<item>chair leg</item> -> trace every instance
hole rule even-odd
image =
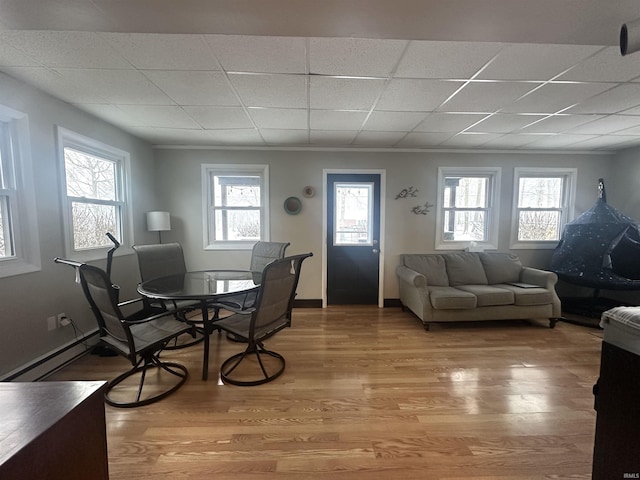
[[[223,362],[220,368],[221,378],[225,384],[230,384],[240,386],[253,386],[263,384],[271,381],[277,378],[284,372],[285,366],[285,360],[283,356],[276,352],[265,349],[262,344],[252,344],[243,352],[233,355]],[[255,355],[262,374],[262,378],[246,380],[241,380],[230,376],[242,362],[250,355]],[[262,358],[263,354],[269,356],[277,360],[276,369],[274,373],[269,374]]]
[[[106,403],[112,406],[122,408],[129,408],[147,405],[159,401],[174,392],[184,384],[188,377],[188,371],[185,366],[174,362],[163,362],[155,354],[142,357],[133,368],[117,377],[113,380],[109,382],[105,394],[105,399]],[[165,371],[178,378],[177,382],[169,388],[149,397],[141,399],[146,378],[146,372],[152,368],[157,368]],[[131,401],[121,401],[113,399],[111,395],[112,390],[125,380],[140,372],[140,379],[135,400]]]

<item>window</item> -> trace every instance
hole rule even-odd
[[[349,183],[335,182],[334,187],[335,208],[334,217],[334,245],[373,245],[373,209],[374,183]]]
[[[202,165],[204,228],[204,249],[250,249],[257,240],[268,240],[268,165]]]
[[[513,222],[511,248],[555,248],[560,238],[564,225],[570,220],[569,215],[574,203],[577,169],[565,169],[543,168],[532,169],[516,168],[514,177],[515,181],[514,190],[514,215]]]
[[[40,270],[40,255],[32,168],[31,164],[28,119],[26,115],[0,105],[0,278]]]
[[[438,186],[438,196],[436,249],[461,249],[473,242],[480,244],[486,248],[497,248],[498,223],[496,201],[501,172],[500,168],[456,168],[440,167],[439,171]]]
[[[59,127],[60,154],[63,168],[63,196],[66,250],[68,255],[82,260],[101,258],[112,245],[105,233],[110,232],[122,244],[132,244],[129,206],[127,202],[127,177],[129,157],[127,153],[66,130]]]

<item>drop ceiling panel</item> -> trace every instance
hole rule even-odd
[[[40,64],[29,56],[9,45],[1,40],[1,33],[0,35],[0,66],[4,66],[33,67],[40,66]]]
[[[612,115],[575,127],[565,133],[572,134],[592,134],[597,135],[608,134],[618,132],[630,128],[640,126],[640,116],[632,116]]]
[[[203,128],[208,129],[252,129],[254,125],[244,109],[240,107],[223,107],[201,106],[186,106],[182,109]]]
[[[489,43],[448,42],[430,41],[412,41],[397,69],[395,77],[435,79],[455,78],[459,79],[470,78],[486,63],[504,47],[502,44]]]
[[[558,134],[556,135],[545,136],[529,144],[528,147],[533,148],[551,149],[562,148],[587,140],[595,138],[593,135],[580,135]]]
[[[532,83],[516,82],[480,82],[467,84],[443,105],[439,109],[440,111],[463,112],[485,112],[492,113],[504,108],[511,104],[520,97],[533,89],[536,85]]]
[[[230,74],[229,78],[233,87],[238,94],[242,103],[248,107],[304,108],[307,108],[307,93],[306,80],[304,76],[286,75],[244,75]]]
[[[450,133],[440,133],[436,132],[432,133],[420,132],[410,132],[396,145],[400,147],[412,148],[410,147],[425,148],[440,144],[452,136]]]
[[[620,51],[618,47],[609,47],[596,54],[580,63],[558,78],[560,80],[586,81],[597,82],[625,82],[640,76],[640,62],[633,61],[633,57],[624,57],[620,55]]]
[[[306,43],[304,38],[286,37],[270,37],[223,35],[208,35],[204,37],[211,47],[215,55],[225,70],[231,72],[282,73],[306,73]]]
[[[603,114],[620,112],[640,105],[640,84],[623,84],[618,86],[582,102],[578,105],[567,110],[567,113],[572,113]]]
[[[425,114],[418,112],[376,112],[378,111],[372,113],[363,127],[363,130],[374,131],[410,131],[425,118]]]
[[[601,115],[577,115],[561,114],[547,117],[533,124],[522,128],[519,133],[558,133],[565,132],[575,127],[598,119],[604,117]]]
[[[181,105],[202,106],[236,106],[240,104],[237,97],[225,75],[221,72],[201,71],[178,71],[146,70],[143,74],[177,104]]]
[[[345,111],[323,110],[310,110],[310,128],[320,130],[351,130],[356,131],[360,130],[364,121],[367,117],[367,112],[361,111]]]
[[[541,115],[524,115],[502,114],[496,114],[490,116],[468,129],[467,131],[474,132],[501,133],[510,133],[545,117]]]
[[[138,33],[126,34],[103,33],[101,35],[115,51],[136,68],[146,70],[154,69],[159,70],[219,70],[219,65],[208,46],[200,35],[182,35],[142,34]]]
[[[311,38],[309,42],[310,74],[367,76],[386,77],[390,75],[400,59],[402,53],[408,42],[396,40],[363,39],[351,38]]]
[[[261,129],[308,129],[308,115],[306,109],[255,109],[251,108],[249,113],[257,127]]]
[[[549,45],[518,44],[505,47],[490,64],[480,72],[476,78],[481,79],[506,80],[531,80],[544,81],[549,80],[575,65],[583,59],[597,52],[601,48],[596,46],[566,45]]]
[[[175,106],[132,105],[120,105],[118,108],[128,116],[138,125],[142,125],[152,127],[185,129],[196,129],[201,126],[191,118],[181,107]]]
[[[336,109],[369,110],[374,106],[374,103],[382,91],[385,81],[378,79],[357,79],[351,78],[317,77],[310,77],[310,107],[314,109]]]
[[[584,101],[612,87],[612,84],[600,83],[547,83],[532,91],[532,92],[513,103],[504,107],[503,111],[511,113],[523,112],[536,113],[545,113],[547,114],[556,113],[573,105]]]
[[[463,82],[415,79],[393,79],[389,83],[376,106],[376,110],[397,111],[422,111],[427,112],[435,110],[441,104],[463,84]]]
[[[402,132],[373,132],[361,131],[354,141],[354,144],[365,147],[385,147],[390,145],[394,145],[406,135]]]
[[[457,133],[468,128],[475,123],[487,117],[487,114],[477,113],[462,114],[440,113],[431,113],[426,119],[417,126],[414,130],[420,132],[450,132]]]
[[[267,144],[274,145],[288,146],[303,145],[309,144],[309,134],[308,130],[297,130],[275,129],[265,129],[260,131]]]
[[[462,133],[454,136],[446,140],[441,144],[442,146],[467,148],[470,147],[479,147],[490,141],[500,137],[502,135],[486,133],[478,134],[466,134]]]
[[[266,144],[258,131],[254,129],[238,129],[224,130],[220,130],[208,130],[207,132],[213,144],[218,145],[227,145],[231,146],[241,144],[241,145],[256,146],[263,146]]]
[[[310,133],[310,143],[318,146],[327,144],[343,146],[351,144],[358,132],[345,130],[338,131],[332,130],[312,130]]]

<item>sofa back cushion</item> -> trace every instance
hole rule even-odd
[[[418,272],[425,276],[429,286],[448,286],[449,284],[445,262],[441,255],[435,254],[406,254],[402,256],[403,264],[409,268]]]
[[[485,272],[487,280],[490,285],[517,282],[520,280],[520,274],[523,267],[518,257],[515,255],[507,253],[484,253],[479,253],[479,257]]]
[[[449,280],[449,285],[453,286],[464,285],[486,285],[488,282],[483,266],[477,253],[464,252],[452,253],[444,254],[446,269]]]

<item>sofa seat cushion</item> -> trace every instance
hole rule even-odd
[[[488,284],[487,278],[483,266],[477,253],[463,252],[458,253],[448,253],[443,255],[446,265],[446,269],[450,286],[456,287],[460,285],[484,285]]]
[[[489,285],[463,285],[456,288],[474,294],[477,298],[477,307],[490,306],[509,305],[514,304],[514,294],[511,290]]]
[[[429,287],[431,305],[432,305],[434,309],[472,309],[477,307],[477,297],[471,293],[463,291],[459,289],[451,287],[435,287]]]
[[[553,303],[553,294],[547,289],[542,287],[536,288],[523,288],[511,285],[497,285],[495,286],[512,291],[515,297],[514,305],[523,306],[545,305]]]

